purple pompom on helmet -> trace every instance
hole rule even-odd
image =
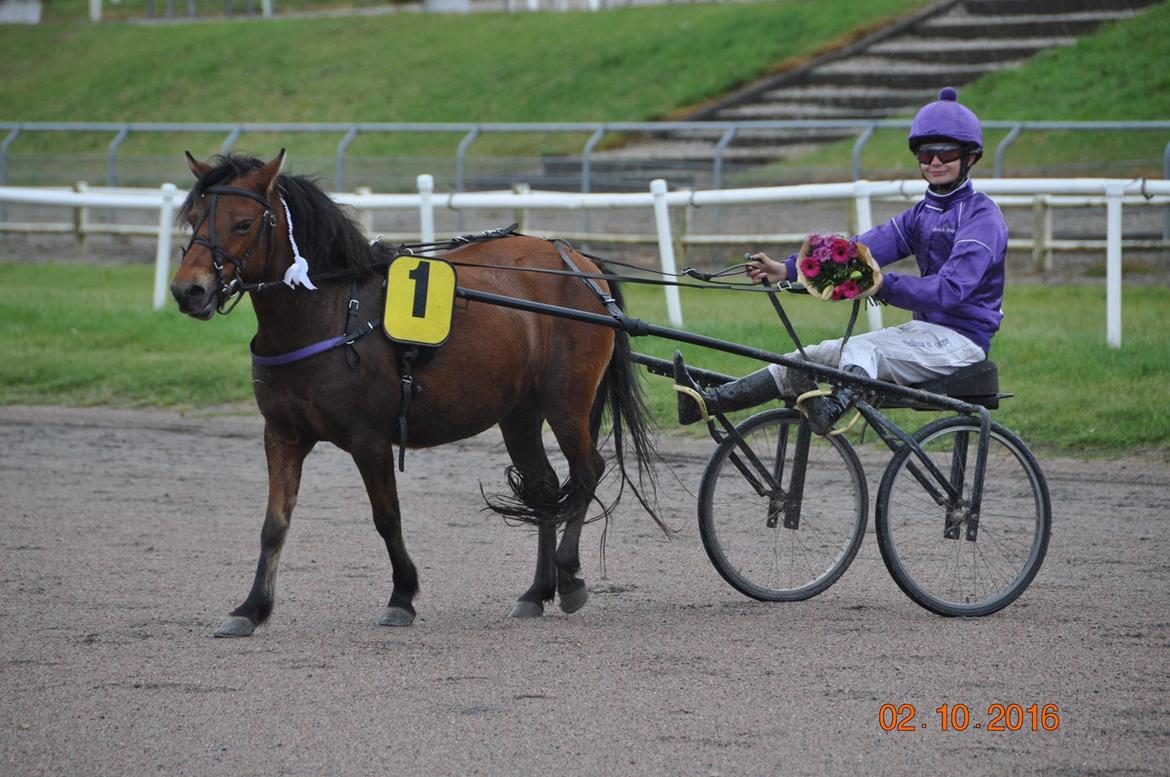
[[[938,100],[930,103],[919,110],[913,121],[908,138],[910,148],[913,152],[922,143],[949,140],[975,148],[982,149],[982,132],[978,117],[969,109],[957,101],[957,91],[951,87],[945,87],[940,92]]]

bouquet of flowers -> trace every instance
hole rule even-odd
[[[823,300],[836,300],[863,298],[872,295],[880,288],[882,275],[878,265],[865,245],[836,235],[809,234],[797,257],[797,273],[799,282],[813,295]]]

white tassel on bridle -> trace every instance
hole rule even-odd
[[[285,273],[283,280],[290,288],[294,288],[299,284],[310,290],[318,289],[309,278],[309,266],[307,260],[301,255],[293,234],[293,225],[291,211],[283,197],[279,197],[285,212],[288,228],[288,235],[294,258],[294,262]]]

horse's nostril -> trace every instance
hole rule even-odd
[[[201,303],[206,299],[207,291],[205,287],[197,283],[189,284],[173,284],[171,289],[173,295],[180,305],[195,304]]]

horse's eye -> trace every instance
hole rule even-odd
[[[248,232],[251,228],[253,222],[250,220],[240,221],[235,227],[234,230],[239,233],[244,233]]]

